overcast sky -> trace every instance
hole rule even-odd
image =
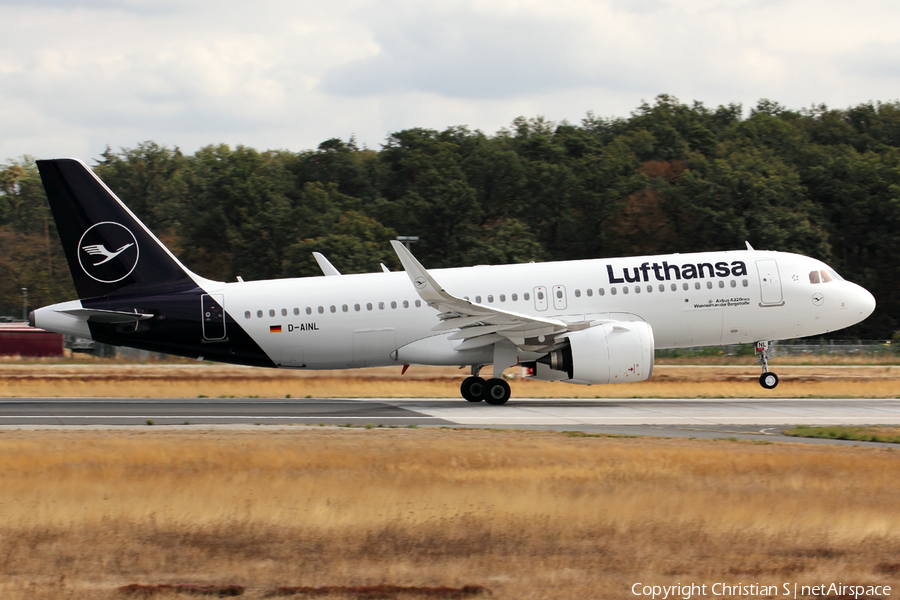
[[[326,138],[355,136],[358,142],[377,149],[390,132],[412,127],[441,129],[456,124],[493,133],[520,115],[579,122],[589,110],[602,117],[627,116],[642,102],[663,93],[710,106],[738,102],[748,109],[763,97],[796,109],[822,103],[841,108],[864,102],[898,100],[900,91],[900,2],[883,0],[860,2],[809,0],[326,0],[0,0],[0,160],[21,156],[97,158],[107,145],[117,149],[150,140],[190,152],[210,143],[244,144],[260,149],[311,150]]]

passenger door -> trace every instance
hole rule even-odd
[[[225,325],[224,296],[220,294],[211,295],[205,294],[201,296],[202,314],[202,329],[204,339],[212,341],[224,339],[226,334]]]
[[[761,300],[760,304],[764,306],[772,306],[783,305],[783,295],[777,263],[775,259],[756,260],[761,293]]]

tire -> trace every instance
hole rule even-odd
[[[501,379],[496,378],[488,380],[485,384],[483,398],[488,404],[495,405],[501,405],[506,403],[509,399],[511,395],[511,391],[507,382]]]
[[[483,400],[485,380],[479,377],[472,376],[467,378],[462,382],[460,390],[463,398],[470,402],[477,403]]]
[[[778,376],[774,373],[770,372],[766,372],[761,375],[759,379],[760,384],[763,388],[768,389],[774,389],[778,384],[779,380]]]

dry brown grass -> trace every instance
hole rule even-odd
[[[278,586],[487,586],[496,598],[629,598],[632,583],[746,583],[897,582],[900,546],[900,452],[879,449],[656,439],[570,438],[558,434],[505,431],[289,429],[271,431],[5,431],[0,434],[0,598],[119,598],[115,587],[130,584],[244,585],[253,599]]]
[[[0,397],[219,397],[223,396],[294,397],[459,397],[459,386],[466,372],[453,368],[412,367],[406,375],[401,376],[399,367],[340,371],[294,371],[210,365],[103,365],[89,366],[0,364]],[[900,367],[889,366],[871,367],[800,367],[780,366],[775,368],[781,378],[780,387],[770,392],[758,385],[758,370],[751,365],[744,368],[667,366],[656,366],[652,379],[645,382],[620,385],[578,386],[559,383],[517,379],[511,381],[513,397],[585,398],[784,397],[893,397],[900,395]]]

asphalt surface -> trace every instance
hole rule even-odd
[[[14,428],[26,426],[85,426],[166,425],[284,425],[293,424],[342,426],[423,427],[431,426],[521,429],[652,436],[800,442],[804,443],[884,446],[884,444],[786,437],[779,432],[795,425],[900,425],[900,399],[614,399],[592,400],[514,399],[504,406],[466,403],[462,400],[434,399],[222,399],[170,398],[166,399],[0,398],[0,428]]]

